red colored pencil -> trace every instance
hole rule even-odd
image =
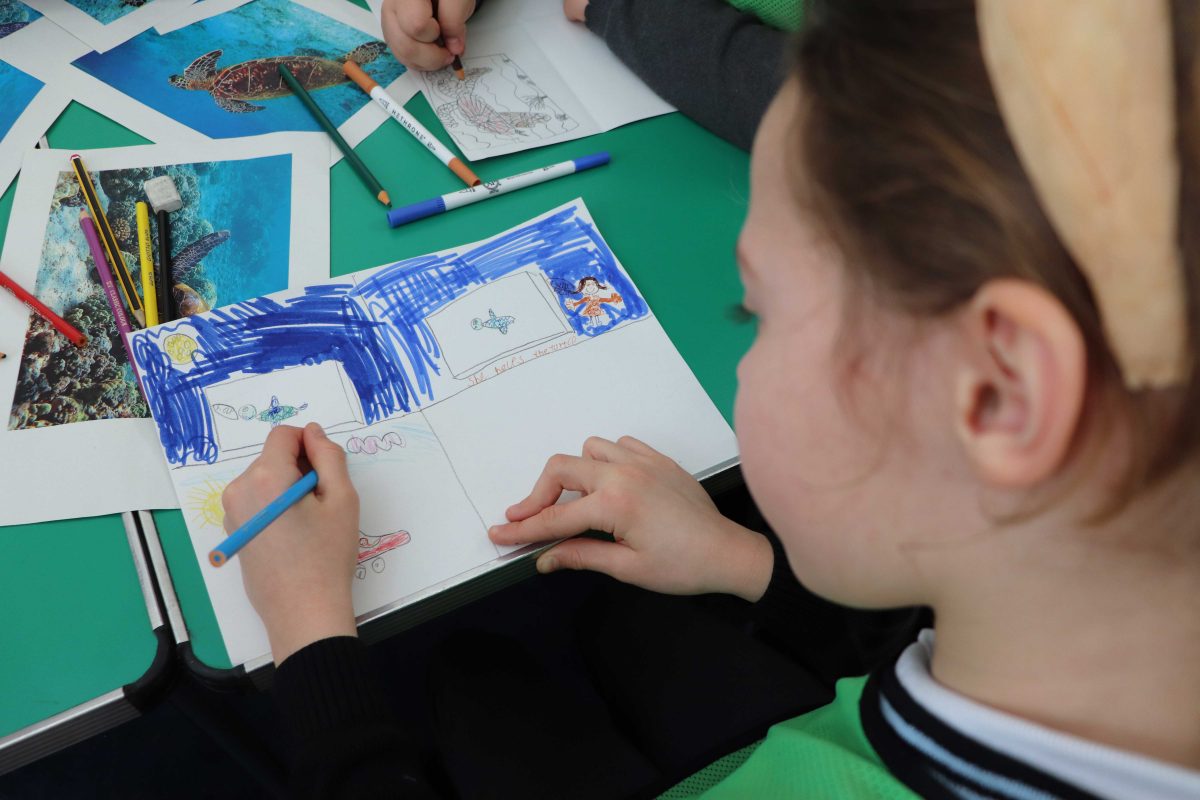
[[[51,324],[74,344],[80,347],[86,346],[88,342],[87,336],[72,326],[2,272],[0,272],[0,285],[7,289],[19,300]]]

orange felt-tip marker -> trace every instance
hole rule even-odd
[[[343,63],[343,72],[440,161],[444,164],[469,187],[478,186],[481,182],[479,177],[460,159],[456,156],[414,117],[397,102],[372,78],[352,61],[348,60]]]

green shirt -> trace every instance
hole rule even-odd
[[[740,10],[755,15],[766,24],[781,30],[793,32],[799,29],[803,19],[804,0],[728,0],[730,5]]]
[[[729,755],[697,773],[662,795],[660,800],[684,800],[690,798],[709,800],[740,800],[748,798],[868,797],[901,800],[919,800],[918,796],[896,779],[882,763],[865,736],[860,719],[859,704],[867,677],[841,679],[837,685],[836,697],[830,704],[772,727],[762,741]]]

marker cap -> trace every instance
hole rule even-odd
[[[576,171],[580,171],[607,164],[611,161],[609,152],[600,152],[578,158],[573,160],[576,167]]]

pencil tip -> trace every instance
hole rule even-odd
[[[377,196],[377,199],[386,206],[390,208],[391,206],[390,197],[386,191],[380,191]]]
[[[455,69],[455,75],[459,81],[465,81],[465,70],[461,68],[457,68],[459,69]]]

